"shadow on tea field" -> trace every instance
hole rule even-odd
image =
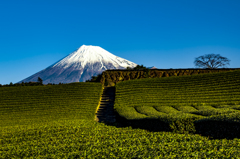
[[[160,131],[168,132],[185,133],[194,134],[198,134],[202,136],[209,137],[209,139],[229,139],[240,138],[240,123],[238,122],[230,121],[226,121],[202,120],[197,120],[195,121],[190,125],[194,128],[190,129],[194,131],[187,131],[183,129],[187,129],[188,126],[185,125],[182,129],[182,131],[180,131],[182,126],[177,120],[175,123],[168,123],[168,122],[157,119],[151,118],[153,119],[142,119],[128,120],[116,113],[116,122],[114,123],[105,123],[106,125],[110,125],[115,126],[120,128],[123,127],[131,127],[134,129],[142,129],[146,130],[150,132],[162,132]],[[177,131],[173,129],[178,129]]]

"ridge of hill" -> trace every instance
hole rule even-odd
[[[146,69],[132,70],[126,69],[122,70],[116,69],[118,70],[107,70],[103,72],[92,80],[93,81],[100,82],[106,86],[115,86],[118,82],[131,80],[135,79],[150,78],[159,78],[163,77],[180,76],[194,75],[201,74],[209,73],[224,72],[229,71],[240,70],[240,68],[234,68],[214,69],[203,69],[195,68],[197,69],[190,68],[188,69]]]

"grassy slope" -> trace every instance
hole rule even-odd
[[[101,85],[97,84],[81,83],[59,86],[14,88],[0,88],[0,92],[4,97],[0,96],[1,100],[0,119],[1,119],[0,132],[0,158],[93,158],[152,158],[156,157],[163,158],[174,158],[178,157],[183,158],[189,157],[194,158],[203,158],[210,157],[214,158],[221,157],[240,157],[239,148],[240,150],[240,139],[228,140],[210,140],[206,137],[188,134],[178,134],[167,132],[149,132],[145,130],[137,129],[133,129],[129,127],[123,128],[117,128],[114,126],[108,126],[93,121],[94,113],[97,106],[101,91]],[[49,95],[44,98],[39,98],[39,92]],[[17,103],[16,100],[18,96],[20,96]],[[86,100],[86,98],[92,98],[92,100]],[[35,94],[33,97],[31,94]],[[75,96],[70,98],[69,96]],[[28,113],[25,113],[26,109]]]
[[[94,117],[96,106],[98,105],[101,93],[102,93],[102,88],[101,84],[89,83],[74,83],[72,84],[63,85],[43,86],[35,86],[13,87],[4,87],[0,88],[0,127],[6,126],[23,125],[35,124],[41,122],[45,122],[62,119],[93,119]]]
[[[162,116],[171,113],[175,114],[180,113],[206,117],[207,116],[225,113],[238,112],[240,108],[240,71],[232,71],[230,72],[216,73],[177,77],[147,79],[133,80],[119,83],[116,87],[116,93],[115,108],[118,110],[120,114],[128,119],[136,119]]]
[[[115,108],[120,115],[121,116],[130,121],[132,126],[146,129],[154,131],[169,131],[181,133],[197,133],[216,138],[233,138],[240,137],[240,70],[235,71],[225,72],[220,73],[204,74],[188,76],[163,78],[147,79],[134,80],[118,83],[116,87],[116,91]]]
[[[240,139],[228,140],[224,139],[220,140],[209,140],[208,138],[197,135],[185,134],[178,134],[167,132],[150,132],[141,129],[123,128],[117,128],[113,126],[108,126],[87,120],[72,120],[44,125],[40,127],[28,129],[21,128],[18,132],[7,134],[0,134],[0,158],[50,158],[129,158],[178,158],[229,158],[235,158],[240,157]]]

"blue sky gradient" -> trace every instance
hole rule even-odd
[[[24,0],[10,0],[8,1],[0,1],[0,84],[8,84],[11,82],[15,83],[49,66],[78,48],[83,44],[100,46],[110,52],[116,55],[141,65],[148,66],[154,66],[158,68],[194,68],[193,60],[197,57],[206,54],[212,53],[219,54],[228,58],[231,60],[229,67],[236,68],[240,68],[240,0],[203,0],[199,1],[181,0],[123,0],[119,1],[107,0],[86,0],[88,1],[74,0],[69,1],[63,0],[44,0],[40,1]]]

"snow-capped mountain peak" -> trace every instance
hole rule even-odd
[[[107,51],[102,48],[98,46],[94,46],[90,45],[89,46],[85,45],[82,45],[81,47],[62,60],[55,64],[54,67],[59,66],[61,66],[65,68],[69,67],[71,65],[75,65],[77,69],[84,68],[87,63],[93,63],[97,62],[112,63],[117,69],[118,65],[119,65],[123,67],[127,67],[131,64],[133,68],[132,62],[126,60],[122,58],[116,56]],[[77,65],[80,63],[81,63],[81,65]]]
[[[127,67],[135,67],[137,64],[117,56],[116,56],[102,48],[98,46],[87,45],[83,45],[75,51],[70,54],[66,57],[56,63],[41,71],[23,80],[23,82],[37,81],[38,77],[42,78],[44,83],[60,83],[58,82],[65,83],[76,82],[81,81],[79,82],[85,81],[98,74],[105,70],[112,69],[123,69]]]

